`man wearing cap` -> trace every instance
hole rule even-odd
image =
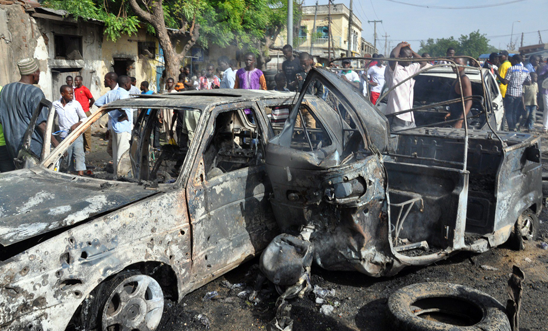
[[[20,72],[21,78],[18,82],[11,83],[4,86],[0,100],[0,124],[2,127],[7,153],[0,154],[0,167],[5,171],[14,170],[13,158],[16,158],[22,146],[23,138],[32,118],[34,112],[42,99],[45,98],[44,93],[37,87],[33,84],[38,84],[39,80],[40,72],[38,64],[36,60],[32,58],[26,58],[17,63]],[[44,106],[41,111],[37,119],[35,129],[33,132],[30,149],[36,156],[41,157],[43,142],[43,137],[46,132],[46,124],[49,111]],[[52,136],[51,141],[54,146],[58,146],[58,141]]]

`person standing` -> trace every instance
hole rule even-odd
[[[187,90],[191,90],[195,89],[190,79],[190,67],[188,66],[186,66],[180,69],[180,73],[178,79],[179,82],[183,84],[185,88],[183,89]]]
[[[497,72],[499,64],[499,54],[494,52],[489,55],[489,59],[485,61],[484,65],[483,63],[483,68],[489,69],[493,75],[494,74]]]
[[[131,77],[131,86],[129,91],[130,95],[137,95],[141,94],[141,93],[140,89],[136,87],[136,83],[137,81],[135,77]]]
[[[286,76],[287,86],[290,91],[296,91],[298,87],[297,76],[295,75],[301,71],[301,66],[299,58],[295,57],[293,53],[293,49],[291,45],[287,44],[283,47],[282,51],[286,60],[282,64],[282,70]]]
[[[421,71],[420,63],[413,63],[409,61],[399,61],[390,61],[385,71],[385,78],[388,89],[392,88],[402,82],[404,82],[388,94],[386,114],[391,114],[413,109],[414,87],[415,79],[406,79]],[[393,132],[408,128],[412,128],[416,126],[413,111],[401,114],[389,116],[390,127]],[[407,42],[401,42],[391,52],[391,58],[402,59],[421,58],[421,56],[414,52]]]
[[[159,142],[160,134],[160,124],[158,120],[158,114],[157,112],[155,116],[152,120],[154,121],[152,125],[153,125],[153,148],[160,148],[160,140]],[[155,93],[151,90],[149,90],[149,82],[147,81],[143,81],[140,85],[140,90],[142,95],[151,95]],[[150,115],[151,111],[151,109],[145,109],[147,110],[142,109],[141,111],[146,111],[145,117],[146,115],[147,119]]]
[[[0,167],[5,171],[14,170],[15,168],[13,161],[18,155],[23,143],[23,138],[32,118],[34,112],[40,103],[45,97],[43,92],[33,84],[38,84],[40,76],[40,72],[38,62],[32,58],[26,58],[17,63],[21,78],[18,82],[10,83],[3,87],[0,102],[0,123],[2,129],[6,150],[0,154]],[[40,157],[42,152],[43,143],[46,132],[46,124],[49,111],[45,106],[39,113],[33,132],[30,149],[36,156]],[[56,148],[58,141],[52,135],[51,142]]]
[[[449,104],[449,112],[444,119],[448,120],[453,120],[462,119],[469,114],[473,101],[470,99],[464,101],[464,110],[462,104],[461,97],[466,98],[472,96],[472,86],[470,80],[465,73],[465,69],[467,62],[464,58],[456,58],[454,60],[457,65],[460,65],[456,68],[451,68],[460,76],[460,84],[457,78],[450,91],[448,100],[459,99],[459,101]],[[460,120],[453,123],[453,127],[458,128],[462,128],[465,120]]]
[[[129,149],[130,145],[131,133],[133,122],[133,114],[132,109],[126,108],[121,109],[116,109],[109,112],[109,119],[110,139],[112,142],[112,150],[114,174],[117,178],[118,175],[118,163],[123,153]],[[111,90],[96,101],[95,104],[100,107],[117,100],[130,98],[129,92],[131,85],[131,79],[127,76],[119,76],[117,85],[111,78],[116,77],[115,73],[111,72],[106,74],[105,79],[105,85],[111,88]]]
[[[530,73],[532,84],[523,86],[523,102],[525,114],[524,118],[522,119],[522,123],[519,127],[525,127],[530,133],[533,129],[533,127],[536,117],[536,112],[538,109],[537,95],[539,91],[537,80],[538,76],[537,73],[533,72],[534,73]]]
[[[375,105],[379,97],[385,83],[385,76],[386,67],[383,60],[377,60],[376,65],[369,68],[367,74],[369,78],[369,85],[371,86],[370,101]],[[381,54],[377,57],[382,58],[385,56]]]
[[[314,61],[312,57],[309,53],[304,52],[299,54],[299,58],[302,70],[303,71],[297,74],[298,84],[298,91],[302,91],[304,82],[308,74],[313,67]],[[323,98],[323,86],[319,80],[315,80],[314,83],[308,85],[306,93],[309,94],[315,95],[319,98]]]
[[[254,89],[267,90],[266,80],[263,72],[255,67],[256,59],[254,53],[248,53],[245,57],[245,61],[246,67],[239,69],[236,73],[236,78],[234,88],[237,89]]]
[[[201,77],[200,78],[200,90],[208,90],[220,87],[220,83],[219,79],[215,74],[215,69],[213,65],[209,64],[207,68],[205,76]]]
[[[70,75],[66,77],[66,85],[67,85],[73,88],[75,87],[74,85],[74,81],[72,75],[71,77]]]
[[[221,56],[218,60],[219,69],[224,72],[223,73],[222,78],[220,84],[220,88],[223,89],[232,89],[234,88],[235,80],[235,72],[231,67],[229,58],[225,56]]]
[[[538,76],[538,81],[540,86],[541,94],[541,100],[542,104],[538,107],[543,109],[543,132],[548,134],[548,65],[541,66],[539,63],[539,68],[537,72]]]
[[[503,83],[507,86],[507,90],[504,104],[509,131],[515,131],[523,108],[522,99],[523,85],[529,85],[531,81],[530,75],[527,69],[521,64],[522,58],[518,53],[512,57],[512,66],[508,69]]]
[[[340,75],[341,78],[349,83],[357,89],[361,88],[360,87],[360,80],[359,76],[356,72],[351,69],[351,61],[349,60],[343,60],[342,63],[344,70],[341,70]]]
[[[53,102],[53,106],[57,114],[60,131],[61,131],[60,136],[63,141],[66,138],[68,134],[77,128],[87,117],[81,104],[76,100],[74,100],[74,96],[73,87],[66,85],[60,87],[61,98],[58,100]],[[78,173],[78,175],[83,176],[86,169],[85,161],[84,142],[83,135],[80,135],[70,146],[67,150],[69,167],[69,171],[74,171]]]
[[[289,89],[287,89],[286,84],[286,78],[284,73],[282,72],[275,74],[275,81],[276,85],[274,89],[276,91],[285,92],[289,92]]]
[[[74,78],[75,85],[74,92],[74,99],[79,102],[87,117],[89,117],[92,115],[90,110],[93,105],[95,101],[90,91],[87,87],[83,85],[83,81],[82,76],[79,75]],[[84,144],[85,152],[91,152],[91,126],[84,132]]]
[[[499,82],[499,86],[502,97],[505,98],[506,96],[507,86],[508,85],[504,83],[504,80],[506,76],[508,70],[512,65],[508,58],[508,52],[506,51],[502,51],[499,53],[500,65],[498,71],[497,78]]]
[[[534,73],[538,68],[538,59],[536,55],[532,55],[529,59],[529,63],[525,66],[529,73]]]

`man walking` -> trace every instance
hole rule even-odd
[[[522,99],[523,87],[524,83],[529,86],[531,78],[528,70],[521,64],[522,58],[518,53],[512,57],[512,65],[508,70],[504,79],[503,82],[507,87],[506,98],[505,96],[504,104],[509,131],[515,131],[523,108]]]
[[[226,56],[221,56],[218,60],[219,69],[224,72],[223,73],[222,78],[220,84],[220,88],[223,89],[232,89],[234,88],[235,78],[235,72],[231,67],[229,58]]]
[[[293,49],[291,45],[287,44],[282,49],[284,56],[286,59],[282,64],[282,70],[286,76],[287,86],[290,91],[296,91],[298,86],[297,78],[296,74],[301,72],[301,66],[299,58],[295,57],[293,53]]]
[[[74,88],[74,99],[79,102],[87,117],[91,117],[91,112],[90,110],[93,105],[95,101],[90,91],[87,87],[83,85],[83,80],[81,75],[76,76],[74,81],[76,88]],[[84,132],[84,147],[86,152],[91,152],[91,126]]]
[[[64,140],[68,134],[74,130],[87,118],[82,106],[78,101],[74,100],[73,87],[64,84],[60,89],[61,97],[59,100],[52,102],[56,112],[61,133],[60,134],[61,139]],[[81,134],[70,146],[67,150],[69,167],[69,171],[74,171],[78,173],[78,175],[83,176],[86,169],[85,162],[85,157],[83,136]]]
[[[414,87],[415,79],[406,79],[416,74],[421,70],[420,63],[413,63],[409,61],[390,61],[385,71],[385,78],[387,86],[389,89],[403,81],[406,81],[390,92],[388,96],[386,111],[386,115],[413,109]],[[393,115],[389,117],[391,131],[395,132],[403,129],[416,127],[413,112],[408,112],[403,114]],[[421,56],[414,52],[407,42],[401,42],[391,52],[391,58],[402,59],[421,58]]]
[[[133,114],[132,109],[125,109],[116,109],[109,112],[109,126],[113,152],[113,159],[114,175],[118,177],[118,163],[123,153],[129,149],[133,119]],[[110,91],[98,99],[95,104],[100,107],[114,101],[122,99],[126,99],[130,97],[129,92],[131,85],[131,79],[127,76],[120,76],[116,85],[112,79],[116,74],[112,72],[106,74],[105,79],[105,85],[111,88],[111,91]],[[119,86],[119,88],[114,88]]]
[[[385,83],[385,75],[386,67],[383,60],[377,60],[377,64],[369,68],[367,74],[369,78],[369,85],[371,86],[370,101],[375,105],[379,97]],[[385,56],[381,54],[377,57],[382,58]]]
[[[5,85],[2,90],[0,101],[0,124],[2,128],[7,153],[0,154],[0,168],[4,171],[14,170],[15,168],[13,161],[18,155],[18,153],[22,146],[24,136],[34,112],[42,99],[45,98],[44,94],[38,87],[32,86],[39,83],[40,73],[38,64],[36,60],[32,58],[28,58],[22,60],[17,63],[21,77],[19,81]],[[40,157],[42,152],[43,143],[43,139],[46,132],[46,125],[48,114],[48,108],[42,108],[36,122],[32,137],[30,149],[36,156]],[[58,142],[52,135],[51,142],[54,146],[58,146]]]

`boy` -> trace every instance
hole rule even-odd
[[[289,91],[289,90],[286,86],[286,77],[284,73],[279,73],[275,75],[275,80],[276,86],[274,90],[277,91]]]
[[[523,118],[521,127],[525,127],[528,132],[532,131],[533,127],[536,117],[536,111],[538,108],[537,95],[539,91],[537,82],[538,78],[537,72],[530,73],[532,83],[529,85],[523,85],[524,90],[522,95],[525,114],[524,118]]]

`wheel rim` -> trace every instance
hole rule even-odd
[[[158,327],[163,313],[164,301],[163,291],[158,283],[154,278],[144,275],[134,275],[122,281],[111,293],[103,309],[102,316],[102,331],[124,330],[154,330]]]
[[[534,228],[533,230],[533,221],[530,215],[526,215],[524,216],[523,216],[519,223],[519,232],[522,237],[527,240],[532,240]]]

